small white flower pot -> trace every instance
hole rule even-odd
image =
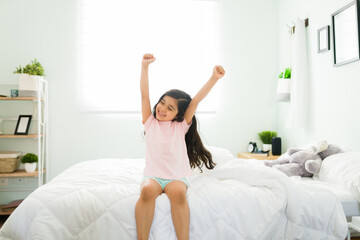
[[[277,101],[289,102],[290,100],[291,81],[291,79],[288,79],[280,78],[278,79],[277,92]]]
[[[42,89],[42,83],[40,80],[44,78],[41,76],[25,74],[19,74],[19,97],[35,97],[39,96],[37,94],[39,85],[40,83],[40,89]]]
[[[24,164],[25,168],[25,171],[29,173],[35,172],[36,168],[36,162],[34,163],[26,163]]]
[[[262,151],[271,151],[272,145],[273,144],[263,144],[263,148]]]

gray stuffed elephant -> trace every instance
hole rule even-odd
[[[314,174],[319,172],[323,160],[328,156],[342,152],[341,148],[333,144],[329,144],[323,140],[317,144],[317,145],[304,150],[305,149],[290,148],[288,151],[288,156],[285,155],[277,160],[273,161],[265,161],[265,165],[279,170],[283,172],[289,176],[295,176],[312,177]]]

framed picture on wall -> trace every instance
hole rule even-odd
[[[318,44],[318,53],[326,52],[326,51],[330,50],[330,26],[328,25],[324,27],[319,29],[317,32]]]
[[[32,117],[32,115],[20,115],[17,122],[16,128],[14,134],[15,135],[27,135],[29,130],[30,125]]]
[[[349,4],[332,14],[332,26],[333,30],[334,50],[334,66],[338,66],[358,60],[360,55],[359,40],[359,28],[360,24],[359,13],[359,0],[355,0]]]

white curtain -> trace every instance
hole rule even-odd
[[[305,21],[299,18],[298,18],[295,25],[295,32],[293,48],[293,58],[292,62],[293,64],[291,86],[290,100],[289,113],[286,125],[289,128],[305,128],[307,119],[308,111],[308,77],[307,54],[307,46],[305,25]]]

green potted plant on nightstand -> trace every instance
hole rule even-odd
[[[35,171],[36,167],[36,163],[38,162],[38,156],[34,154],[30,153],[27,153],[26,155],[22,157],[21,162],[22,163],[23,163],[25,167],[25,171],[30,173]]]
[[[263,144],[263,148],[262,151],[271,151],[271,146],[272,139],[273,137],[277,137],[277,132],[273,131],[263,131],[258,133],[258,137],[259,137]]]
[[[40,89],[42,88],[42,84],[41,80],[43,79],[44,73],[44,69],[42,65],[36,60],[38,59],[34,59],[28,64],[24,67],[22,68],[20,64],[13,73],[18,74],[19,74],[19,97],[36,97],[39,85],[40,85]]]

